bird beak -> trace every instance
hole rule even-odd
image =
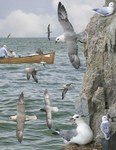
[[[69,121],[73,124],[75,124],[75,119],[74,118],[70,118],[70,120]]]
[[[57,41],[55,41],[55,44],[57,44]]]

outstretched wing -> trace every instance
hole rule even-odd
[[[62,98],[63,100],[68,90],[68,88],[64,88],[62,92]]]
[[[22,142],[24,131],[25,116],[25,109],[24,100],[24,96],[23,92],[22,92],[19,97],[19,99],[17,103],[17,119],[16,134],[17,138],[20,143]]]
[[[46,89],[44,93],[44,98],[46,109],[46,120],[48,128],[51,129],[52,127],[52,115],[50,106],[50,102],[49,95],[47,89]]]
[[[48,35],[48,39],[50,40],[50,32],[51,34],[50,27],[50,23],[48,26],[48,33],[47,31]]]
[[[67,12],[64,6],[64,4],[63,6],[61,2],[59,2],[58,7],[58,11],[57,9],[58,13],[58,19],[63,28],[64,32],[67,31],[72,31],[73,33],[74,30],[72,24],[69,22]]]
[[[38,83],[38,80],[36,74],[37,76],[37,71],[35,70],[32,72],[32,76],[35,82]]]
[[[32,74],[27,73],[27,80],[29,80],[31,75]]]

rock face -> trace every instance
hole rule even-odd
[[[86,71],[84,76],[82,88],[79,99],[77,99],[77,112],[82,112],[85,110],[78,110],[79,107],[80,109],[81,104],[84,105],[84,103],[88,103],[88,109],[90,116],[89,120],[90,124],[91,127],[94,133],[94,141],[97,145],[101,145],[101,140],[103,136],[100,129],[101,119],[103,115],[105,115],[109,114],[110,116],[115,118],[114,120],[116,120],[116,13],[112,15],[107,17],[102,17],[97,14],[94,15],[91,19],[89,24],[87,25],[86,30],[88,34],[88,39],[86,45],[85,43],[85,48],[84,53],[86,60]],[[112,122],[113,135],[109,143],[110,147],[110,150],[115,150],[116,148],[116,122]],[[111,1],[110,0],[106,0],[106,4],[107,4]],[[71,147],[67,147],[66,148],[71,150]],[[78,149],[77,145],[76,148],[72,148],[74,149]],[[114,1],[116,5],[116,0],[112,0]],[[96,150],[100,149],[101,148],[96,148]],[[87,146],[86,149],[90,149]],[[81,103],[79,106],[79,102]]]
[[[102,134],[100,130],[100,127],[101,119],[103,115],[111,114],[116,117],[116,64],[116,14],[115,12],[112,16],[104,17],[100,17],[102,16],[95,14],[91,19],[89,24],[87,25],[86,30],[88,34],[88,39],[86,44],[85,47],[84,56],[85,54],[87,68],[84,77],[82,90],[80,94],[80,102],[82,98],[83,100],[83,94],[85,98],[86,96],[86,101],[88,101],[88,105],[90,117],[90,124],[93,130],[94,134],[94,139],[96,143],[101,143]],[[112,122],[113,132],[116,132],[116,122]],[[113,147],[116,147],[115,141],[113,146],[113,143],[111,146],[111,150],[113,150]],[[106,4],[110,2],[106,1]],[[116,141],[116,140],[116,139],[111,139]],[[116,4],[116,0],[115,0],[115,4]]]

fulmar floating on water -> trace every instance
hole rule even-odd
[[[58,7],[58,19],[64,31],[64,32],[65,33],[60,36],[56,38],[56,43],[61,41],[62,42],[66,42],[68,50],[68,55],[71,63],[75,69],[78,69],[80,66],[80,60],[78,54],[77,38],[77,34],[74,31],[72,24],[69,22],[67,12],[64,6],[61,2],[59,2]]]
[[[23,138],[24,130],[25,118],[26,120],[25,111],[24,96],[23,92],[22,92],[19,97],[19,99],[17,103],[17,118],[16,122],[17,120],[16,131],[16,136],[19,142],[21,143]]]

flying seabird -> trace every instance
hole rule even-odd
[[[58,19],[64,31],[64,35],[63,33],[62,35],[57,37],[55,42],[57,43],[58,42],[63,41],[61,42],[66,42],[66,43],[68,50],[68,55],[71,63],[75,69],[78,69],[80,66],[80,60],[78,54],[77,38],[77,34],[75,33],[72,25],[68,19],[67,11],[66,10],[64,6],[61,2],[59,2],[58,7]]]
[[[23,137],[24,131],[25,117],[26,119],[25,112],[24,97],[24,96],[23,92],[22,92],[19,97],[19,99],[17,103],[17,120],[16,118],[17,123],[16,130],[16,135],[17,139],[21,144]]]
[[[111,138],[111,122],[110,124],[109,120],[107,116],[103,116],[102,119],[101,126],[101,130],[103,134],[105,139],[108,140]]]
[[[72,83],[70,83],[63,86],[63,88],[64,88],[62,92],[62,98],[63,100],[65,96],[70,87]]]
[[[7,36],[7,40],[11,35],[11,34],[10,32]]]
[[[93,140],[93,133],[91,129],[88,124],[84,121],[80,115],[76,114],[70,119],[72,123],[77,125],[76,129],[68,130],[59,130],[55,129],[57,130],[52,134],[59,134],[61,138],[62,137],[63,139],[65,144],[75,143],[76,144],[81,145],[85,145],[89,143]]]
[[[48,40],[50,40],[50,33],[51,35],[50,27],[50,23],[47,28]]]
[[[38,80],[36,76],[37,74],[38,69],[37,71],[35,68],[25,68],[25,71],[27,75],[27,80],[29,80],[31,76],[32,76],[32,77],[37,84],[38,82]]]
[[[114,12],[115,6],[114,8],[114,3],[112,2],[110,2],[108,6],[97,8],[92,10],[94,11],[100,15],[105,17],[108,16],[112,15]]]

